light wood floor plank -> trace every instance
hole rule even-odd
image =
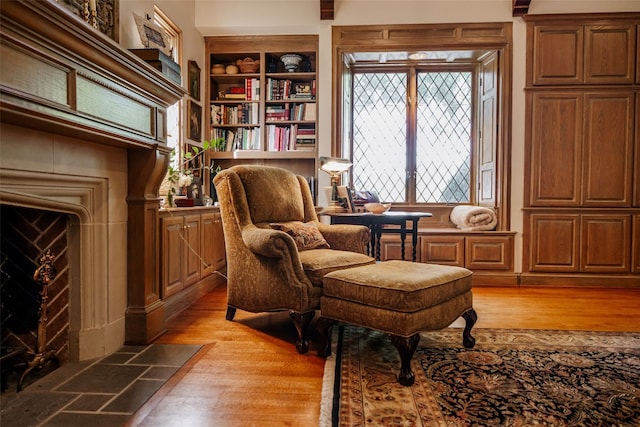
[[[130,419],[129,426],[206,426],[229,427],[316,426],[319,418],[324,359],[318,357],[312,342],[310,352],[302,356],[295,351],[296,331],[286,312],[253,314],[238,310],[235,321],[226,321],[226,290],[224,286],[216,289],[170,320],[168,331],[156,343],[199,344],[206,346]],[[474,305],[479,318],[475,328],[545,329],[640,332],[640,289],[546,288],[530,287],[526,288],[476,287],[474,291]]]

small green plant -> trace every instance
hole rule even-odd
[[[218,173],[221,169],[219,165],[214,168],[214,161],[212,160],[209,166],[204,166],[204,154],[209,150],[219,151],[225,142],[224,138],[217,138],[210,141],[204,141],[202,148],[196,146],[192,146],[183,153],[182,162],[176,166],[175,158],[176,152],[175,148],[171,151],[167,177],[170,184],[167,196],[168,207],[172,207],[175,196],[179,188],[189,186],[193,181],[193,175],[194,169],[192,165],[202,164],[197,169],[202,171],[207,170],[211,173]]]

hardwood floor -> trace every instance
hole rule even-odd
[[[319,415],[324,359],[318,357],[312,342],[309,353],[300,356],[295,349],[295,328],[286,313],[254,314],[238,310],[234,322],[225,321],[226,288],[221,286],[169,321],[169,331],[155,342],[162,343],[200,344],[205,347],[134,415],[128,426],[261,426],[317,426]],[[474,305],[479,317],[476,328],[550,329],[640,332],[640,289],[507,288],[475,287],[474,292]]]

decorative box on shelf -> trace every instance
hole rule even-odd
[[[158,49],[128,49],[134,54],[161,72],[177,84],[182,84],[181,77],[181,67],[170,57]]]
[[[178,207],[193,207],[194,205],[194,199],[192,199],[184,197],[177,196],[175,199],[175,205]]]

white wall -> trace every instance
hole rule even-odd
[[[180,64],[183,78],[182,85],[188,91],[188,60],[195,60],[201,69],[201,83],[206,76],[203,35],[194,27],[195,17],[195,9],[194,0],[159,0],[155,1],[141,0],[120,0],[120,45],[127,49],[144,47],[141,42],[134,18],[133,13],[143,17],[147,15],[154,16],[154,4],[176,24],[182,32],[182,56]],[[186,103],[183,109],[182,123],[188,123],[186,115]],[[201,84],[201,106],[204,99],[204,84]],[[183,127],[183,140],[187,141],[185,128]]]
[[[512,171],[512,206],[511,219],[512,229],[518,231],[515,259],[517,272],[521,271],[522,246],[521,242],[523,194],[524,146],[524,118],[525,100],[524,93],[526,56],[526,27],[522,18],[512,18],[512,0],[335,0],[333,21],[320,21],[320,0],[168,0],[157,2],[164,11],[186,31],[194,29],[187,26],[192,24],[203,36],[253,34],[318,34],[320,39],[318,67],[319,109],[319,125],[325,127],[331,125],[331,29],[333,25],[349,25],[423,23],[513,22],[514,54],[513,72]],[[640,0],[532,0],[529,14],[565,13],[640,12]],[[318,147],[320,155],[330,155],[330,132],[321,132]],[[121,0],[124,5],[135,4],[136,8],[154,9],[151,2],[128,0]],[[127,21],[131,8],[121,6],[121,28]],[[321,176],[319,186],[328,185],[327,177]],[[194,19],[188,23],[189,10]]]

